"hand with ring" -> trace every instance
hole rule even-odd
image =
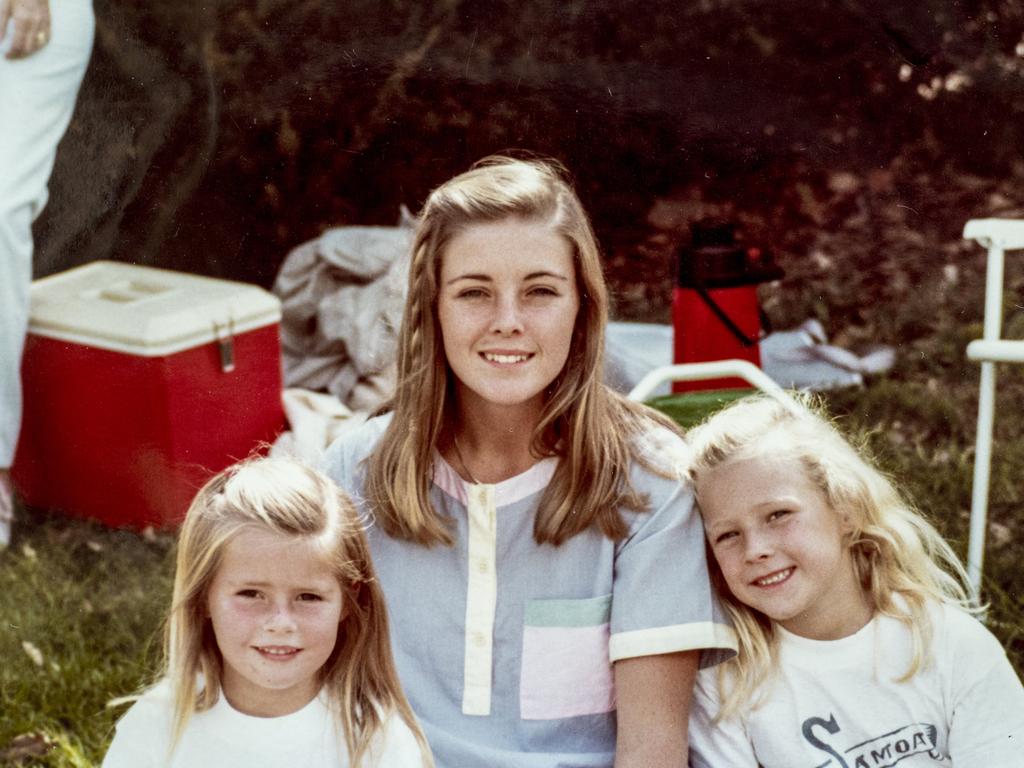
[[[51,23],[49,0],[0,0],[0,41],[8,33],[11,37],[11,43],[5,58],[16,59],[27,57],[45,46],[50,41]]]

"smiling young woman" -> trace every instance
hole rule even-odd
[[[408,299],[399,340],[398,387],[389,412],[339,439],[324,459],[328,473],[361,500],[376,523],[367,534],[388,603],[400,677],[440,765],[547,768],[568,763],[595,768],[686,765],[686,716],[700,650],[728,651],[734,644],[708,580],[702,531],[690,487],[679,479],[684,445],[665,418],[612,392],[601,382],[607,298],[596,241],[582,205],[555,163],[499,157],[486,160],[432,192],[420,215],[411,257]]]
[[[508,219],[491,223],[471,224],[452,238],[441,259],[438,314],[445,355],[452,372],[458,419],[440,446],[442,455],[468,480],[498,482],[529,468],[537,460],[530,452],[529,438],[543,411],[546,389],[566,365],[580,303],[569,244],[540,221]],[[472,455],[472,469],[465,457]]]

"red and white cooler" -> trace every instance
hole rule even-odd
[[[209,476],[275,438],[284,425],[279,333],[280,304],[277,298],[257,286],[129,264],[99,261],[36,281],[32,286],[30,323],[22,367],[25,410],[12,476],[27,504],[96,519],[111,526],[173,526],[181,520],[193,495]]]

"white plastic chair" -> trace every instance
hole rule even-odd
[[[985,541],[995,403],[996,363],[1024,363],[1024,341],[1002,339],[1004,252],[1010,250],[1024,249],[1024,221],[1001,219],[976,219],[967,221],[963,234],[964,239],[972,239],[988,249],[987,262],[983,338],[969,343],[966,350],[967,358],[981,363],[980,386],[967,565],[968,575],[973,598],[977,601],[980,594]]]
[[[741,378],[753,386],[775,397],[797,410],[801,407],[784,389],[751,362],[739,359],[728,359],[717,361],[678,364],[658,367],[646,374],[627,395],[630,400],[645,401],[662,383],[678,381],[693,381],[732,377]]]

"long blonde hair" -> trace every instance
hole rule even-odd
[[[448,242],[469,226],[514,218],[539,223],[565,239],[571,247],[580,303],[566,365],[547,391],[542,415],[532,434],[531,451],[538,458],[557,455],[563,458],[541,500],[533,528],[536,542],[558,544],[595,525],[610,539],[623,538],[628,530],[619,510],[643,511],[648,500],[632,488],[628,479],[630,460],[636,457],[631,441],[655,422],[674,429],[669,420],[614,393],[602,384],[604,332],[608,314],[608,299],[597,243],[588,218],[562,167],[556,161],[493,156],[478,162],[472,169],[441,185],[430,194],[419,217],[411,254],[408,297],[398,342],[398,387],[390,408],[395,413],[374,453],[369,457],[365,493],[379,523],[388,534],[425,544],[452,543],[448,522],[437,513],[429,498],[434,448],[455,414],[453,376],[445,356],[437,309],[441,260]]]
[[[332,712],[336,714],[353,767],[359,766],[386,716],[396,712],[414,733],[423,751],[425,768],[432,766],[429,749],[401,688],[392,658],[386,609],[358,515],[349,498],[326,477],[293,459],[256,457],[217,473],[199,492],[189,508],[179,535],[172,603],[165,630],[165,676],[173,691],[172,751],[194,713],[212,708],[221,694],[222,657],[215,640],[207,608],[208,593],[228,543],[242,531],[254,527],[288,536],[304,537],[314,542],[341,587],[344,617],[334,650],[320,672]]]
[[[701,480],[709,470],[730,460],[769,457],[797,461],[832,509],[843,514],[850,527],[844,543],[851,555],[854,571],[874,611],[903,621],[911,634],[913,652],[911,663],[899,681],[910,679],[928,662],[933,632],[927,609],[929,602],[949,603],[969,610],[965,570],[954,552],[936,529],[900,495],[890,480],[865,457],[867,450],[853,447],[828,417],[823,407],[810,396],[801,396],[799,408],[768,396],[754,395],[732,404],[689,433],[693,454],[690,472],[700,506]],[[778,638],[768,617],[735,599],[709,546],[708,558],[712,581],[735,625],[740,653],[719,667],[719,684],[723,702],[719,717],[729,717],[752,702],[777,666]]]

